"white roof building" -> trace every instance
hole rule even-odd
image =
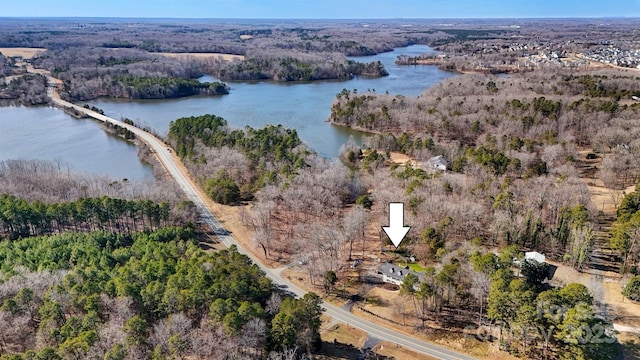
[[[530,251],[532,252],[526,252],[525,255],[525,259],[532,259],[538,261],[536,262],[544,263],[545,261],[545,255],[534,251]]]
[[[447,169],[448,164],[446,159],[441,155],[430,158],[427,163],[428,168],[433,169],[435,169],[441,171],[446,171]]]

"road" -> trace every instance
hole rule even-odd
[[[240,253],[247,255],[275,284],[293,293],[300,298],[307,292],[280,276],[284,268],[274,269],[268,268],[250,253],[243,248],[220,223],[208,207],[193,183],[177,164],[180,160],[176,158],[163,142],[151,134],[138,128],[61,99],[55,89],[55,84],[61,84],[59,80],[40,69],[34,70],[32,68],[28,70],[47,76],[49,83],[48,94],[54,104],[63,107],[73,109],[99,121],[110,123],[126,128],[135,134],[138,139],[145,142],[155,153],[158,159],[183,190],[188,198],[197,206],[202,220],[208,224],[223,244],[228,247],[235,245]],[[326,314],[337,320],[345,323],[366,332],[371,336],[382,340],[396,343],[404,347],[439,359],[450,360],[470,360],[475,358],[397,332],[393,330],[361,318],[336,306],[325,302],[323,306],[326,310]]]

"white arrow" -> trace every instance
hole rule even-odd
[[[385,232],[396,248],[397,248],[406,235],[411,228],[404,226],[404,203],[389,203],[389,226],[383,226],[382,228]]]

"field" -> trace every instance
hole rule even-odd
[[[30,59],[43,52],[47,50],[43,48],[0,48],[0,53],[5,56],[10,57],[20,56],[25,59]]]

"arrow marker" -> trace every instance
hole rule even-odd
[[[389,226],[383,226],[382,228],[394,245],[397,248],[404,238],[410,229],[410,227],[404,226],[404,203],[389,203]]]

